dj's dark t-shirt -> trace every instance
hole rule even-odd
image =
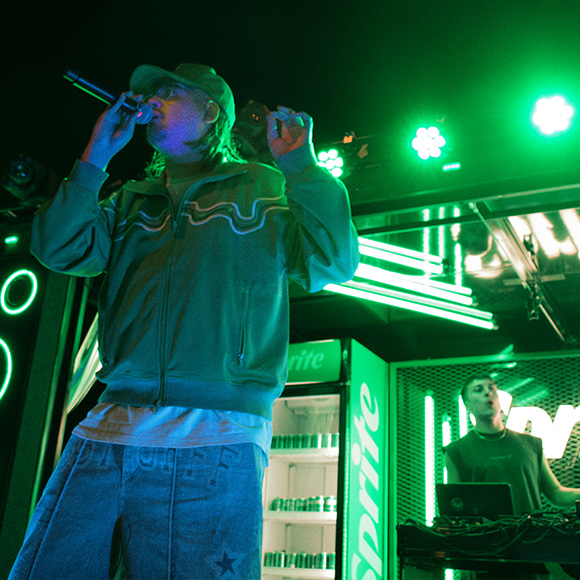
[[[498,439],[482,439],[472,430],[468,434],[446,446],[444,450],[458,469],[461,482],[507,482],[511,484],[516,515],[542,509],[540,489],[541,467],[543,460],[542,440],[530,435],[507,430],[505,437]]]

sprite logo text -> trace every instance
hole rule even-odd
[[[379,508],[379,497],[382,492],[381,479],[378,472],[380,450],[376,440],[373,436],[379,428],[380,422],[380,413],[376,398],[371,393],[367,384],[363,383],[360,390],[360,400],[362,415],[354,417],[354,423],[359,441],[352,444],[351,452],[352,461],[359,469],[352,468],[352,478],[351,487],[353,491],[351,501],[360,503],[354,513],[361,513],[358,528],[357,548],[353,552],[350,577],[354,580],[375,580],[383,576],[382,548],[379,544],[379,531],[382,527],[381,516]],[[353,432],[353,442],[356,436]]]

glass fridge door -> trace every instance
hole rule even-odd
[[[271,580],[283,578],[330,579],[335,578],[339,440],[340,394],[279,398],[274,405],[272,448],[264,482],[263,580]]]

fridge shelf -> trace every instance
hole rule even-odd
[[[270,453],[270,458],[288,462],[289,463],[312,463],[313,461],[319,463],[330,463],[338,461],[339,451],[338,447],[331,448],[297,449],[272,449]]]
[[[335,578],[335,570],[317,569],[285,568],[283,567],[262,567],[262,574],[265,576],[276,576],[288,578],[298,578],[310,580],[330,580]]]
[[[311,512],[289,511],[279,511],[269,510],[264,512],[264,519],[271,520],[276,520],[283,523],[296,524],[313,524],[318,525],[329,524],[334,525],[337,521],[337,512]]]

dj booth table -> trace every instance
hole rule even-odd
[[[580,519],[575,515],[556,512],[527,516],[507,516],[495,521],[476,519],[452,521],[445,519],[437,520],[432,527],[408,519],[397,527],[397,552],[399,559],[399,579],[411,578],[405,571],[409,567],[425,571],[446,569],[469,570],[479,570],[500,569],[508,563],[520,563],[522,568],[529,564],[546,564],[549,569],[551,564],[560,564],[568,576],[563,577],[580,578]]]

